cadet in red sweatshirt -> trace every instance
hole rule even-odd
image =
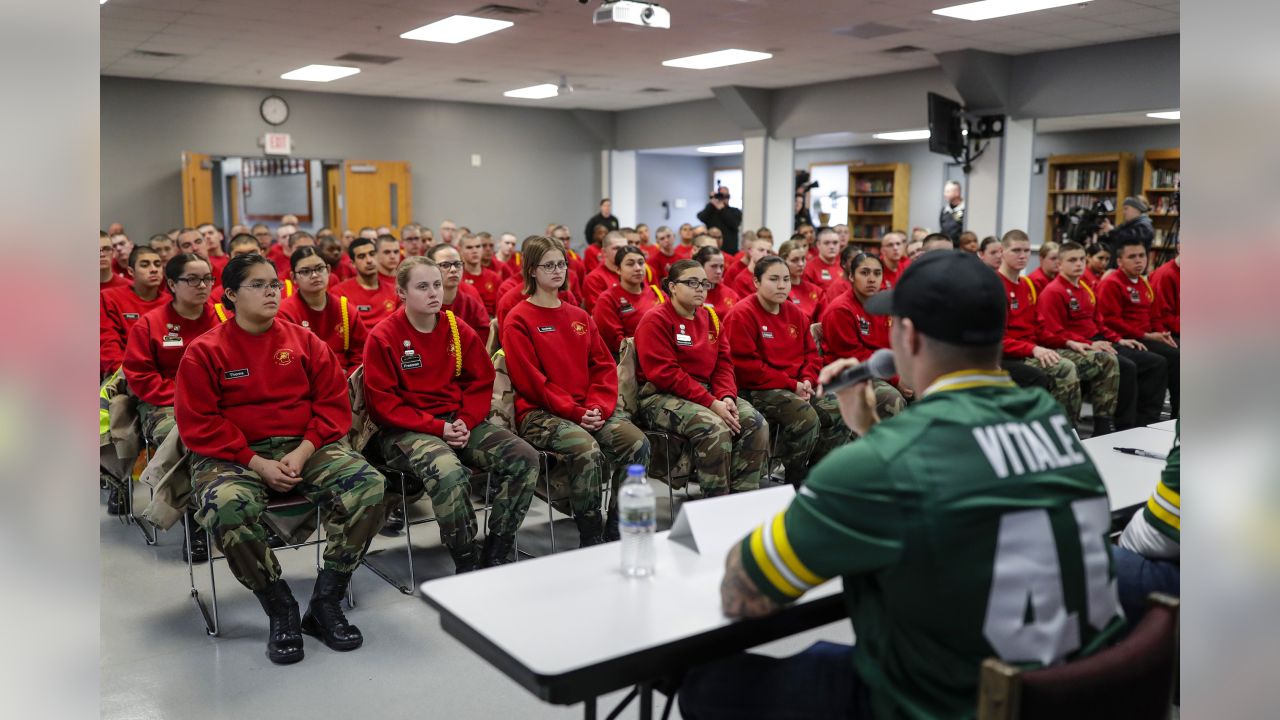
[[[337,284],[332,291],[337,295],[347,297],[363,321],[367,329],[372,329],[383,319],[391,314],[398,305],[398,298],[395,293],[394,285],[383,282],[377,268],[377,262],[374,242],[365,238],[355,238],[348,249],[348,255],[355,266],[356,276]]]
[[[634,337],[636,329],[642,317],[652,308],[667,301],[666,297],[656,285],[645,285],[645,255],[638,247],[626,246],[618,250],[615,260],[620,269],[619,284],[609,289],[595,304],[592,316],[606,345],[616,357],[621,344],[625,338]]]
[[[612,498],[616,499],[628,464],[647,464],[650,449],[644,434],[631,423],[625,412],[616,408],[618,385],[616,366],[593,321],[582,309],[562,302],[556,293],[567,289],[568,266],[559,245],[552,238],[534,237],[527,241],[523,250],[526,299],[511,310],[502,326],[502,341],[509,373],[515,393],[516,422],[520,435],[535,447],[568,457],[570,477],[575,478],[571,503],[583,546],[601,543],[604,529],[600,511],[601,475],[606,467],[613,472]],[[611,513],[609,539],[616,538],[616,513]]]
[[[1086,268],[1080,280],[1087,283],[1090,288],[1095,290],[1107,272],[1111,256],[1110,246],[1104,243],[1094,243],[1086,248]]]
[[[657,229],[655,234],[656,244],[648,257],[649,264],[657,278],[664,278],[668,273],[670,266],[682,259],[688,259],[692,256],[691,247],[677,244],[674,232],[668,226],[662,226]]]
[[[824,310],[821,318],[824,351],[827,361],[852,357],[864,362],[878,349],[889,348],[890,317],[868,313],[863,305],[881,289],[883,266],[879,257],[866,253],[859,253],[850,260],[852,291]],[[882,418],[892,416],[902,411],[909,392],[899,388],[896,376],[888,381],[878,379],[871,381],[877,403],[877,410]]]
[[[883,272],[881,289],[890,289],[896,285],[898,278],[911,262],[905,256],[905,248],[906,236],[902,233],[894,231],[886,234],[881,238],[881,251],[880,255]]]
[[[742,296],[735,290],[727,285],[725,278],[726,257],[718,247],[710,245],[698,249],[692,259],[701,264],[712,287],[706,294],[705,304],[709,305],[722,317],[727,314]]]
[[[694,260],[682,260],[672,265],[664,282],[670,301],[652,310],[642,319],[636,333],[637,381],[640,388],[637,420],[643,426],[684,437],[692,447],[699,486],[705,497],[758,489],[767,460],[769,432],[763,417],[746,401],[738,397],[728,343],[721,321],[713,309],[704,306],[705,294],[710,284],[702,267]]]
[[[1144,350],[1142,343],[1121,337],[1101,323],[1095,293],[1081,278],[1085,264],[1083,247],[1073,242],[1063,243],[1059,251],[1059,274],[1037,298],[1041,342],[1051,348],[1087,349],[1116,355],[1120,373],[1119,394],[1116,413],[1116,428],[1123,429],[1158,422],[1167,385],[1167,368],[1162,357]]]
[[[812,260],[802,241],[789,240],[780,247],[778,255],[784,260],[789,272],[791,287],[788,297],[788,302],[801,311],[809,323],[817,322],[826,304],[824,296],[827,291],[813,282],[806,280],[807,268]],[[827,284],[828,289],[834,287],[838,284],[849,285],[842,272],[840,277]]]
[[[442,275],[442,310],[452,311],[455,316],[470,326],[478,335],[483,343],[487,343],[490,331],[490,316],[485,308],[479,292],[476,288],[463,282],[465,266],[457,249],[447,244],[437,244],[428,250],[426,256],[435,262]]]
[[[819,297],[831,283],[844,277],[844,270],[839,264],[840,246],[839,234],[832,228],[824,226],[816,231],[816,241],[817,253],[807,263],[802,276],[805,283],[815,285],[819,291]],[[793,290],[795,284],[793,280]]]
[[[789,299],[791,268],[777,256],[769,256],[756,263],[759,286],[755,294],[743,300],[724,318],[737,382],[743,396],[779,433],[777,455],[783,462],[787,481],[798,487],[806,476],[808,467],[834,448],[849,440],[850,434],[840,417],[835,396],[817,396],[815,392],[819,362],[817,350],[808,319]],[[793,249],[798,253],[808,252],[798,243]]]
[[[112,247],[107,233],[100,231],[100,292],[119,287],[128,287],[130,282],[115,271]]]
[[[297,289],[295,294],[283,300],[280,307],[279,318],[299,325],[312,331],[333,351],[344,373],[348,375],[362,363],[365,342],[368,332],[362,319],[348,298],[326,290],[330,274],[329,265],[314,247],[303,247],[296,249],[291,257],[291,275]]]
[[[163,274],[162,262],[158,254],[148,246],[143,245],[134,248],[129,257],[129,266],[133,281],[128,287],[120,287],[100,292],[100,375],[104,378],[112,374],[123,363],[129,330],[143,315],[168,303],[169,297],[160,291]]]
[[[266,651],[272,663],[291,663],[303,659],[301,631],[315,636],[334,650],[354,650],[364,642],[359,630],[345,620],[340,604],[353,570],[358,566],[373,535],[382,527],[384,478],[358,454],[338,442],[349,432],[352,418],[346,382],[331,350],[313,333],[292,323],[276,321],[282,285],[270,260],[253,253],[230,260],[224,274],[224,299],[236,313],[234,320],[214,328],[192,341],[180,363],[176,382],[182,393],[176,408],[177,431],[192,454],[190,463],[198,521],[212,536],[238,580],[257,595],[272,624]],[[326,517],[325,560],[305,615],[299,621],[297,604],[266,541],[261,515],[269,499],[291,491],[309,499]]]
[[[373,331],[365,348],[363,381],[370,417],[382,428],[377,437],[383,455],[392,466],[423,478],[439,523],[442,542],[451,551],[458,572],[510,562],[515,533],[527,512],[539,471],[539,456],[531,446],[508,430],[487,422],[495,373],[479,335],[448,311],[440,312],[444,286],[439,268],[425,257],[410,257],[401,264],[396,279],[403,306]],[[472,468],[497,475],[502,489],[494,500],[484,547],[477,559],[475,514],[470,499],[470,477]],[[400,513],[407,511],[401,499]]]
[[[1156,330],[1170,333],[1176,343],[1180,344],[1180,253],[1171,260],[1164,263],[1151,274],[1151,284],[1155,293],[1154,320]]]
[[[461,275],[462,281],[476,290],[488,315],[495,313],[501,279],[495,271],[482,267],[483,245],[481,236],[470,234],[463,236],[459,244],[460,259],[464,264]]]
[[[1177,342],[1170,333],[1159,328],[1154,314],[1155,292],[1145,276],[1147,261],[1146,248],[1138,241],[1126,241],[1114,248],[1117,253],[1117,271],[1107,275],[1096,289],[1098,303],[1103,323],[1119,336],[1142,343],[1146,350],[1162,357],[1166,361],[1168,389],[1173,418],[1179,417],[1180,353]]]
[[[1036,270],[1026,276],[1033,285],[1037,293],[1041,292],[1057,275],[1059,262],[1059,246],[1057,242],[1047,241],[1041,247],[1038,254],[1040,259],[1039,265]]]
[[[583,307],[589,314],[593,311],[596,300],[619,282],[618,267],[615,263],[615,257],[619,249],[627,246],[626,238],[619,232],[610,232],[605,239],[600,251],[600,264],[586,276],[583,282]]]

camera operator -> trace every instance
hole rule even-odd
[[[1119,248],[1128,241],[1135,240],[1140,241],[1149,254],[1154,236],[1153,224],[1148,214],[1150,207],[1141,196],[1129,196],[1123,202],[1121,210],[1124,221],[1119,227],[1112,226],[1109,219],[1104,218],[1099,228],[1099,241],[1111,247],[1113,259],[1119,256]]]
[[[721,186],[710,196],[708,204],[697,215],[698,219],[709,229],[714,227],[720,229],[723,236],[721,248],[727,253],[736,253],[738,249],[739,230],[742,220],[742,213],[739,209],[729,206],[730,193],[728,189]]]

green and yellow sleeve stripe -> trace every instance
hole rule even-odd
[[[1165,482],[1161,481],[1148,501],[1145,510],[1146,518],[1153,526],[1162,531],[1173,530],[1172,537],[1177,538],[1180,534],[1180,493],[1176,490],[1170,488]]]
[[[785,603],[795,600],[808,590],[827,580],[809,569],[798,557],[788,538],[785,523],[785,511],[778,513],[772,520],[759,527],[742,541],[742,564],[759,589],[774,600]]]

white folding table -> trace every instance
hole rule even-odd
[[[1117,447],[1135,448],[1165,455],[1172,449],[1174,436],[1171,432],[1150,427],[1140,427],[1088,439],[1081,442],[1092,459],[1106,487],[1114,519],[1126,522],[1134,509],[1145,503],[1155,488],[1166,463],[1162,460],[1125,454],[1113,449]]]

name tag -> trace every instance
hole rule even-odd
[[[553,326],[539,326],[537,329],[539,333],[548,333],[555,332],[556,328]]]
[[[828,280],[828,281],[832,279],[831,275],[829,271],[824,268],[821,272],[821,279],[824,280]]]
[[[619,314],[626,314],[635,312],[635,307],[628,303],[625,303],[619,306]]]
[[[230,380],[248,377],[251,373],[247,368],[224,372],[224,380]]]
[[[356,308],[358,312],[366,312],[371,311],[372,307],[371,305],[357,305]]]
[[[773,339],[774,335],[771,331],[763,330],[762,329],[761,336],[766,339]]]
[[[1069,309],[1073,312],[1078,312],[1081,308],[1079,301],[1075,297],[1071,297],[1069,300]]]
[[[686,334],[679,333],[675,335],[676,344],[682,346],[689,346],[692,344],[692,340],[690,336]]]
[[[127,313],[123,313],[123,318],[131,320],[136,320],[141,316],[137,313],[129,313],[125,312]]]
[[[175,348],[183,346],[183,340],[180,336],[175,338],[165,338],[162,342],[162,347],[167,348]]]
[[[400,363],[403,370],[412,370],[422,368],[422,356],[414,354],[402,356]]]
[[[859,332],[863,335],[869,335],[871,331],[871,324],[866,318],[858,317]]]
[[[1130,288],[1129,291],[1131,303],[1138,304],[1141,302],[1140,294],[1136,288]],[[128,317],[128,315],[125,316]]]

